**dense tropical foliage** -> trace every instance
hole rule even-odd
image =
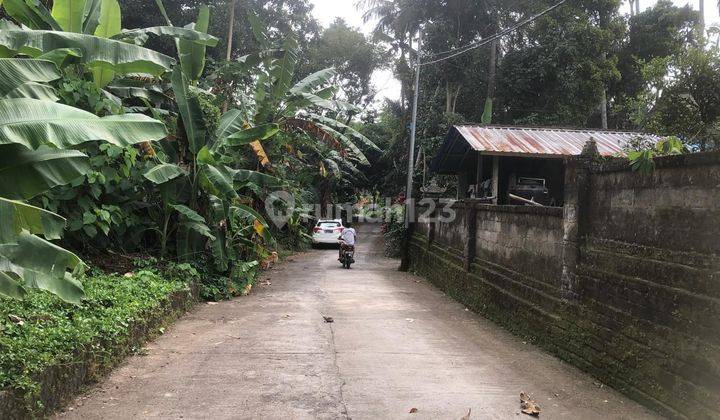
[[[21,299],[31,288],[45,289],[76,305],[83,299],[82,276],[88,265],[100,265],[112,255],[152,255],[165,260],[193,263],[205,278],[207,297],[228,296],[243,289],[261,263],[283,248],[301,246],[307,241],[304,204],[345,202],[361,191],[395,197],[404,187],[413,69],[418,51],[417,34],[423,33],[423,61],[447,57],[447,51],[485,38],[547,8],[556,1],[484,1],[369,0],[357,2],[359,10],[375,29],[370,37],[338,19],[325,29],[313,18],[308,0],[273,1],[243,0],[174,1],[169,8],[159,0],[3,0],[0,7],[0,275],[0,294]],[[450,125],[463,122],[590,127],[647,131],[672,136],[672,140],[633,155],[638,159],[658,154],[717,148],[720,141],[720,57],[718,28],[706,27],[695,10],[663,0],[625,16],[619,0],[572,0],[498,41],[422,68],[416,176],[427,181],[426,165]],[[400,99],[378,102],[371,76],[379,69],[391,69],[402,85]],[[268,213],[278,206],[293,210],[277,227],[269,222]]]
[[[715,79],[720,75],[717,28],[703,26],[698,12],[689,6],[677,6],[668,0],[645,2],[628,16],[621,0],[584,1],[572,0],[500,40],[449,59],[422,68],[418,136],[418,182],[423,175],[422,152],[431,157],[443,139],[449,125],[466,122],[517,125],[607,128],[639,131],[676,136],[689,151],[716,149],[720,144],[719,136],[720,86]],[[375,24],[375,38],[395,53],[393,67],[402,84],[402,98],[381,108],[381,115],[364,128],[366,134],[386,151],[367,177],[379,183],[381,190],[401,191],[406,164],[397,161],[399,156],[406,158],[412,94],[412,65],[416,58],[417,34],[423,32],[423,62],[447,57],[446,51],[484,39],[556,4],[555,0],[531,1],[484,1],[470,0],[429,2],[422,0],[367,0],[360,3],[370,24]]]
[[[319,69],[304,77],[297,75],[300,35],[289,32],[276,39],[267,34],[266,25],[250,10],[247,15],[258,50],[229,61],[207,63],[207,51],[218,44],[218,38],[209,34],[211,8],[199,5],[195,22],[175,27],[162,2],[155,2],[153,16],[162,16],[164,22],[141,28],[123,29],[121,8],[118,0],[56,0],[49,9],[42,2],[4,1],[5,16],[0,33],[0,157],[0,215],[4,227],[0,233],[0,294],[21,299],[32,288],[44,289],[69,302],[79,304],[83,296],[82,275],[87,266],[78,255],[97,256],[97,250],[150,253],[166,259],[191,262],[205,273],[209,298],[241,290],[262,261],[279,248],[277,237],[291,245],[301,244],[306,237],[298,212],[291,215],[284,226],[270,226],[264,216],[266,195],[277,188],[291,192],[293,202],[311,202],[317,191],[329,203],[336,182],[362,176],[358,167],[369,163],[358,144],[374,150],[373,143],[349,125],[358,108],[338,97],[338,73],[331,67]],[[175,50],[159,52],[145,45],[154,38],[170,40]]]

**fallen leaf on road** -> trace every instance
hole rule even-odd
[[[461,419],[459,420],[470,420],[471,409],[469,407],[468,412],[465,416],[461,417]]]
[[[531,399],[529,395],[524,392],[521,392],[520,395],[521,408],[523,413],[533,416],[539,416],[541,410],[539,406]]]
[[[270,286],[272,283],[268,280],[266,280],[260,283],[260,284],[264,286]]]
[[[323,316],[324,321],[327,323],[333,323],[334,321],[335,320],[331,317],[329,317]]]
[[[207,302],[208,305],[216,305],[219,303],[217,302]]]
[[[417,412],[418,410],[418,409],[413,407],[413,409],[412,407],[409,411],[410,414],[413,414]]]
[[[414,319],[410,318],[406,318],[406,321],[410,322],[414,322]]]
[[[242,295],[245,296],[249,295],[251,291],[252,287],[252,284],[247,284],[244,288],[242,292]]]

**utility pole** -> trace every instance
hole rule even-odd
[[[412,114],[411,129],[408,156],[408,168],[406,192],[406,206],[405,227],[409,227],[411,215],[414,213],[414,201],[412,197],[414,166],[414,151],[416,138],[417,118],[418,101],[419,91],[419,83],[421,63],[422,34],[422,30],[419,29],[419,35],[417,47],[417,54],[415,74],[414,85],[414,95],[412,109]]]

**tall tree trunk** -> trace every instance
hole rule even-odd
[[[497,53],[499,45],[498,40],[495,40],[491,43],[488,70],[488,76],[487,97],[493,100],[495,93],[496,87],[497,65]]]
[[[233,39],[234,26],[235,16],[235,10],[236,0],[230,0],[230,11],[229,24],[228,35],[227,37],[228,41],[226,53],[226,60],[230,60],[232,55]]]
[[[457,87],[453,100],[452,108],[452,112],[455,113],[456,112],[456,108],[457,102],[462,86],[460,83]]]
[[[607,96],[606,89],[604,86],[601,93],[601,101],[600,105],[601,117],[601,123],[602,129],[608,129],[608,125],[607,104]]]
[[[445,113],[448,114],[452,112],[452,96],[453,88],[452,88],[450,80],[446,80],[446,104]]]
[[[635,14],[637,15],[640,14],[640,0],[635,0],[636,12]]]
[[[699,30],[701,39],[704,39],[705,33],[705,13],[704,0],[699,0],[699,13],[700,17],[699,24]]]
[[[635,0],[629,0],[630,8],[630,15],[631,17],[635,15]]]
[[[226,60],[230,61],[232,56],[233,38],[234,27],[235,15],[235,10],[236,0],[230,0],[230,9],[229,26],[227,40]],[[226,113],[228,109],[230,97],[228,96],[223,105],[222,112]]]
[[[490,51],[488,67],[488,82],[484,110],[481,119],[483,124],[492,124],[493,102],[496,88],[497,66],[497,53],[499,45],[497,40],[494,40],[490,46]]]

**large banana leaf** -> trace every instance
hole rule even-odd
[[[60,73],[53,62],[49,61],[32,59],[12,58],[0,58],[0,97],[6,96],[23,85],[29,82],[41,82],[45,83],[60,78]]]
[[[59,100],[55,90],[51,87],[46,85],[34,82],[27,82],[5,95],[5,98],[28,98],[54,102]]]
[[[259,65],[267,60],[283,57],[284,51],[281,49],[269,49],[258,52],[248,54],[240,57],[236,60],[232,64],[236,63],[241,66],[240,68],[247,70],[255,69]]]
[[[215,133],[215,136],[219,143],[223,139],[236,132],[247,128],[247,122],[243,113],[236,109],[229,109],[222,117]]]
[[[108,68],[119,74],[138,73],[154,75],[160,75],[171,68],[174,62],[172,58],[147,48],[90,35],[75,33],[38,30],[2,30],[0,34],[0,46],[4,47],[15,53],[25,54],[32,57],[36,57],[43,53],[62,48],[70,48],[78,50],[82,54],[81,61],[89,68]]]
[[[42,54],[36,57],[36,60],[45,60],[53,62],[59,69],[64,66],[66,61],[71,57],[77,59],[83,56],[81,50],[70,48],[59,48]]]
[[[313,121],[299,118],[285,119],[285,125],[289,127],[294,127],[304,131],[319,140],[329,142],[331,147],[341,151],[349,150],[356,159],[361,163],[369,166],[369,162],[362,152],[348,137],[329,126],[317,121]]]
[[[252,184],[258,187],[278,187],[284,185],[284,182],[280,179],[260,172],[248,170],[241,169],[233,171],[233,178],[236,183],[248,184]]]
[[[86,1],[84,0],[53,0],[52,15],[63,31],[72,32],[82,32],[84,10]]]
[[[318,122],[331,127],[336,131],[344,133],[361,142],[366,146],[378,151],[382,151],[371,140],[353,128],[337,120],[318,114],[310,113],[309,118],[313,121]]]
[[[85,3],[83,13],[83,17],[82,32],[86,34],[94,34],[97,27],[99,23],[100,15],[103,0],[85,0]]]
[[[22,275],[22,268],[14,265],[6,258],[0,255],[0,296],[7,296],[12,298],[21,299],[26,295],[26,292],[22,286],[22,280],[20,276]]]
[[[188,142],[188,146],[193,154],[197,154],[200,149],[205,146],[207,133],[203,114],[197,96],[191,93],[189,87],[189,82],[180,67],[176,67],[173,71],[171,80],[176,99],[177,104],[182,120]]]
[[[311,93],[300,93],[292,96],[287,101],[285,109],[282,114],[289,117],[294,116],[298,110],[309,107],[314,106],[332,111],[337,111],[337,107],[336,102]]]
[[[11,200],[0,197],[0,243],[14,243],[24,230],[37,235],[43,235],[47,240],[59,239],[62,235],[66,222],[64,218],[56,214],[28,204],[19,201]]]
[[[3,5],[6,13],[15,20],[31,29],[38,29],[61,30],[60,26],[52,16],[50,11],[40,2],[35,0],[4,0]]]
[[[12,199],[30,199],[56,186],[67,184],[84,175],[90,171],[89,158],[84,154],[75,150],[60,150],[45,148],[36,151],[28,149],[22,145],[10,144],[0,146],[0,177],[3,181],[0,185],[0,196]]]
[[[253,10],[248,11],[248,20],[250,24],[254,37],[262,49],[265,50],[269,49],[270,45],[269,39],[267,34],[265,30],[265,25]]]
[[[171,205],[172,208],[182,215],[182,224],[187,228],[213,241],[216,239],[207,225],[205,218],[193,210],[186,206],[182,205]]]
[[[162,1],[163,0],[155,0],[155,2],[159,9],[168,26],[173,26],[173,25],[169,17]]]
[[[160,122],[144,115],[130,114],[102,117],[98,117],[88,112],[65,105],[32,99],[0,99],[0,145],[9,144],[19,144],[31,149],[35,149],[44,144],[60,148],[69,148],[90,141],[105,141],[123,147],[143,142],[160,140],[166,136],[165,126]]]
[[[184,28],[171,26],[157,26],[131,30],[124,30],[112,38],[125,41],[142,37],[148,34],[159,36],[168,36],[193,42],[197,44],[214,47],[218,44],[218,38],[204,32],[188,28]]]
[[[205,165],[201,165],[200,176],[200,183],[202,187],[207,193],[227,200],[237,198],[238,195],[234,188],[234,183],[233,174],[231,169],[219,166]]]
[[[244,130],[233,133],[223,139],[217,141],[221,141],[224,146],[235,147],[249,144],[254,142],[268,139],[274,136],[279,130],[279,124],[265,124],[259,126],[248,128]]]
[[[162,102],[166,102],[171,99],[159,89],[125,86],[110,86],[106,89],[119,97],[124,99],[131,98],[144,99],[149,101],[153,104],[157,104]]]
[[[71,270],[75,273],[83,273],[84,265],[76,255],[64,249],[26,231],[19,233],[16,243],[0,243],[0,258],[3,257],[13,265],[22,269],[22,280],[25,288],[37,288],[49,291],[64,300],[78,305],[84,294],[82,286],[78,280],[66,270]]]
[[[205,64],[206,46],[202,44],[183,38],[179,38],[177,45],[179,58],[183,72],[190,81],[194,81],[199,79],[203,72]],[[188,26],[188,28],[202,33],[207,33],[209,26],[209,7],[203,4],[200,8],[197,22]]]
[[[94,34],[95,36],[103,38],[109,38],[121,32],[121,13],[119,4],[117,0],[102,0],[101,11],[98,22],[98,25]],[[106,66],[101,66],[92,69],[93,77],[95,84],[101,89],[108,85],[113,80],[115,73],[112,69]]]
[[[280,102],[290,89],[298,58],[298,44],[296,39],[292,34],[286,37],[283,45],[284,53],[282,59],[274,60],[270,72],[273,82],[273,89],[272,94],[275,105]]]
[[[313,93],[312,91],[316,88],[323,85],[328,82],[337,75],[337,71],[334,68],[330,67],[314,73],[306,77],[294,85],[290,90],[290,94],[297,95],[304,93]]]
[[[174,164],[159,164],[150,169],[143,174],[145,178],[157,185],[160,185],[187,174],[182,168]]]
[[[250,207],[245,205],[232,206],[231,211],[235,212],[239,216],[244,218],[248,218],[254,222],[259,223],[260,227],[255,229],[258,234],[260,234],[268,245],[275,245],[275,240],[270,233],[269,225],[261,215],[257,211]]]
[[[98,25],[93,35],[103,38],[111,38],[118,34],[122,31],[121,22],[121,13],[119,4],[117,0],[102,0],[101,7],[101,12],[99,16]]]
[[[191,221],[203,223],[205,224],[206,222],[205,218],[193,210],[188,207],[184,205],[178,205],[169,206],[174,209],[187,219]]]
[[[321,123],[315,122],[316,125],[335,139],[340,141],[346,148],[350,150],[356,159],[361,163],[365,165],[369,165],[370,164],[367,158],[362,152],[348,137],[329,126]]]

